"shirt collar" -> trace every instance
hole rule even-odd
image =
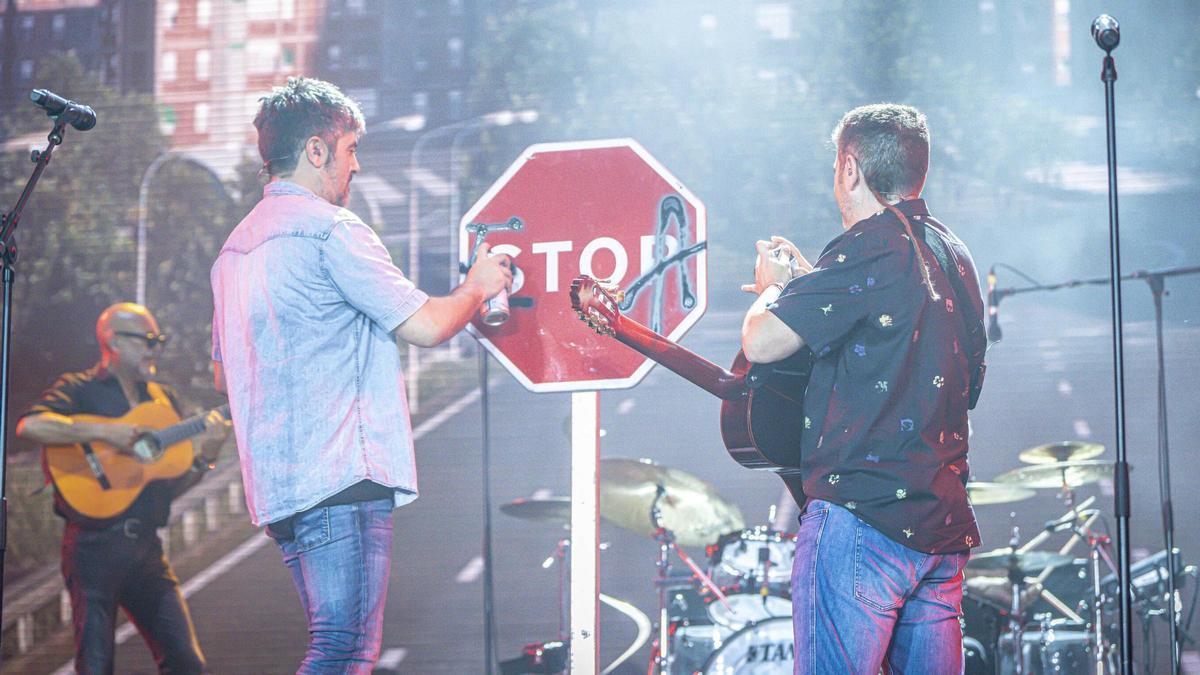
[[[300,185],[290,181],[284,180],[278,180],[268,183],[264,188],[263,193],[264,197],[273,196],[283,196],[288,195],[317,197],[312,191]]]

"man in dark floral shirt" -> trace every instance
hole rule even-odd
[[[800,478],[786,481],[803,510],[792,583],[798,673],[877,673],[885,661],[894,672],[959,673],[962,667],[960,615],[963,569],[971,548],[979,545],[979,534],[966,491],[971,358],[963,315],[981,317],[983,305],[973,262],[964,244],[933,218],[920,195],[928,168],[929,136],[924,115],[908,106],[886,104],[860,107],[847,113],[832,134],[837,150],[834,191],[846,231],[829,243],[814,267],[783,237],[759,242],[755,283],[744,288],[759,295],[743,323],[743,349],[749,361],[768,364],[807,348],[817,356],[805,399]],[[929,243],[935,236],[946,261],[956,269],[944,270]],[[951,274],[960,277],[966,297],[958,298]]]

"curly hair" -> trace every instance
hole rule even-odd
[[[930,146],[929,133],[925,115],[912,106],[885,103],[861,106],[846,112],[832,132],[832,140],[840,155],[851,154],[855,156],[868,185],[883,195],[905,196],[919,193],[924,184],[928,169]]]
[[[332,148],[338,136],[348,131],[360,134],[365,133],[365,121],[358,104],[341,92],[335,85],[318,79],[301,77],[289,77],[286,85],[273,88],[270,94],[260,99],[260,107],[254,121],[258,134],[258,148],[266,171],[272,176],[288,176],[295,170],[304,144],[310,137],[317,136]]]

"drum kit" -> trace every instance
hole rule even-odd
[[[658,544],[654,585],[658,593],[657,636],[652,645],[650,672],[665,675],[789,674],[793,672],[790,579],[796,535],[761,526],[747,527],[738,507],[720,496],[711,484],[681,470],[642,460],[611,458],[600,461],[600,511],[603,518],[623,528],[651,538]],[[1015,526],[1009,546],[973,554],[966,567],[962,619],[966,673],[1096,673],[1115,667],[1112,639],[1117,584],[1109,536],[1096,526],[1103,523],[1101,511],[1092,507],[1095,497],[1076,502],[1076,489],[1112,477],[1113,463],[1097,459],[1104,447],[1093,443],[1068,442],[1037,446],[1018,455],[1026,465],[995,477],[992,481],[966,484],[973,506],[1013,503],[1033,497],[1039,489],[1057,489],[1068,511],[1022,545]],[[1169,571],[1196,576],[1196,567],[1182,568],[1177,550],[1172,557],[1163,552],[1134,565],[1134,593],[1145,621],[1166,613],[1165,578]],[[569,525],[569,500],[561,498],[517,500],[501,507],[502,512],[526,520]],[[566,580],[560,576],[560,639],[566,633]],[[1056,550],[1039,549],[1055,532],[1071,532],[1068,542]],[[697,564],[680,546],[704,546],[707,560]],[[563,537],[555,553],[563,575],[569,540]],[[1088,555],[1079,559],[1072,551],[1083,542]]]

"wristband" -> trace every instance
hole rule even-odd
[[[773,287],[778,287],[782,295],[785,288],[785,283],[776,281],[769,284],[763,289],[764,291],[768,288]]]

